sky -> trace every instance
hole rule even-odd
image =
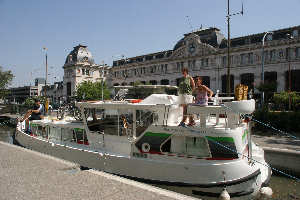
[[[11,70],[15,77],[10,87],[15,87],[33,84],[33,80],[37,77],[45,77],[45,52],[42,47],[47,47],[49,73],[48,77],[49,83],[63,80],[63,66],[67,55],[73,48],[79,44],[87,45],[94,58],[95,62],[100,65],[102,61],[111,66],[114,60],[120,59],[123,54],[126,58],[173,49],[176,42],[182,38],[184,34],[199,28],[217,27],[227,37],[227,25],[226,21],[227,9],[227,0],[0,0],[0,65],[5,70]],[[300,25],[299,17],[300,0],[230,0],[230,13],[240,12],[243,1],[244,7],[244,16],[238,15],[232,16],[230,25],[231,38],[296,26]]]

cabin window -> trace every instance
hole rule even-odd
[[[62,130],[61,128],[62,140],[62,141],[67,142],[71,142],[80,144],[89,145],[89,144],[85,130],[81,128],[73,128],[75,129],[67,128],[63,128]]]
[[[68,128],[62,128],[62,141],[67,142],[76,142],[76,138],[75,134],[72,129]]]
[[[56,141],[60,141],[61,139],[61,128],[57,127],[50,127],[49,138],[49,140]]]
[[[210,157],[210,153],[206,139],[202,137],[186,137],[186,154],[189,155],[201,157]]]
[[[119,113],[117,109],[105,109],[107,110],[101,109],[85,109],[87,124],[89,131],[94,132],[103,133],[109,135],[121,135],[126,134],[120,129],[124,126],[124,122],[123,118],[125,117],[127,122],[130,122],[130,118],[127,114],[123,114]],[[129,112],[125,112],[123,113],[127,113]],[[132,122],[132,118],[131,116],[131,120]]]
[[[209,148],[207,141],[204,137],[188,137],[176,136],[171,138],[171,142],[170,145],[171,145],[170,149],[171,153],[182,154],[184,154],[188,156],[195,156],[203,158],[210,157],[211,157],[210,151]],[[169,143],[165,143],[165,146],[169,145]],[[167,148],[165,147],[164,147],[165,149]]]
[[[33,135],[37,135],[38,129],[38,125],[37,124],[33,124],[32,122],[31,126],[31,130]]]
[[[85,109],[87,125],[90,132],[95,133],[109,135],[128,136],[133,137],[133,110],[121,109],[120,110],[114,109]],[[149,111],[143,110],[136,110],[136,137],[139,137],[154,121],[155,117],[154,113]]]
[[[238,154],[235,152],[237,151],[236,148],[234,141],[235,140],[231,137],[214,137],[206,136],[210,149],[212,155],[212,159],[221,159],[219,160],[226,159],[234,159],[238,158]]]
[[[79,144],[89,145],[86,133],[84,129],[78,128],[74,128],[74,131],[73,129],[76,138],[76,142]]]
[[[149,111],[141,110],[137,110],[136,113],[136,137],[139,137],[152,123],[153,125],[154,119],[154,113]]]
[[[41,134],[42,137],[46,139],[48,139],[48,132],[49,128],[47,125],[46,127],[42,127]]]
[[[33,127],[32,133],[37,136],[42,137],[46,139],[48,138],[47,131],[46,132],[46,127],[44,127],[40,125],[37,125]]]
[[[104,117],[104,110],[102,109],[88,109],[86,108],[84,112],[85,112],[85,115],[89,131],[96,132],[103,132],[103,128],[104,127],[100,126],[101,119],[102,121]]]

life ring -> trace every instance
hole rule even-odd
[[[148,143],[143,143],[142,146],[142,151],[145,152],[149,152],[151,147],[150,148],[150,144]]]

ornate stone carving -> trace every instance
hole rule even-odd
[[[210,55],[215,52],[216,52],[216,49],[210,45],[201,42],[200,36],[199,36],[195,34],[191,33],[184,38],[184,45],[173,52],[173,53],[171,57],[174,58],[182,58],[186,57],[201,56]]]

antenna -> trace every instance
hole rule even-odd
[[[242,9],[240,13],[241,13],[242,16],[244,13],[243,4],[243,0],[242,3]]]
[[[193,31],[193,27],[191,23],[190,17],[187,15],[186,17],[191,30],[192,31]]]
[[[230,18],[232,16],[239,15],[243,15],[244,14],[243,1],[240,2],[242,2],[241,11],[240,12],[232,13],[231,15],[229,10],[227,17],[226,15],[227,19],[229,17]],[[228,4],[229,4],[229,3],[228,2]]]
[[[230,66],[231,62],[230,53],[230,48],[231,44],[230,39],[230,20],[232,16],[238,15],[242,15],[244,14],[243,3],[242,1],[242,10],[239,12],[238,12],[231,14],[230,11],[230,0],[227,0],[227,17],[226,15],[227,21],[228,34],[227,45],[227,85],[226,87],[227,95],[230,96],[231,89],[230,74]]]

